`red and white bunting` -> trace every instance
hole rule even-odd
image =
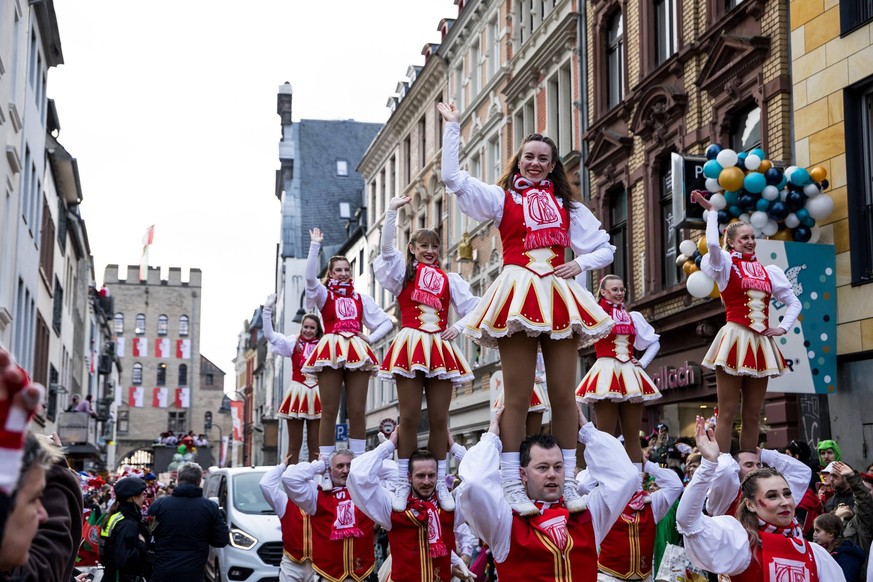
[[[133,357],[148,357],[148,349],[147,339],[144,337],[137,337],[133,339]]]
[[[157,358],[166,359],[170,358],[170,347],[169,338],[155,338],[155,357]]]
[[[191,339],[176,339],[176,359],[183,359],[187,360],[191,358]]]
[[[152,406],[155,408],[168,408],[168,398],[169,392],[167,387],[155,387],[153,390],[153,399]]]
[[[190,388],[176,388],[175,397],[175,406],[178,408],[190,408]]]
[[[140,386],[130,386],[129,390],[128,407],[144,407],[144,387]]]

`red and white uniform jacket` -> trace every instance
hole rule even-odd
[[[660,348],[659,336],[638,311],[627,312],[622,305],[614,304],[601,297],[598,304],[611,316],[615,324],[609,335],[594,344],[595,352],[597,357],[611,357],[623,362],[629,361],[634,355],[634,349],[646,351],[639,359],[641,367],[646,368],[657,354]]]
[[[274,331],[272,325],[272,309],[265,307],[263,311],[263,324],[264,336],[268,341],[272,352],[284,357],[290,357],[292,364],[292,380],[308,386],[316,386],[316,381],[305,377],[301,371],[303,364],[318,344],[318,338],[307,340],[300,336],[280,334]]]
[[[592,423],[587,423],[579,432],[579,441],[586,445],[585,458],[591,474],[598,484],[587,497],[587,510],[565,516],[561,513],[524,518],[514,515],[504,497],[499,470],[500,439],[491,433],[484,434],[478,444],[468,450],[458,469],[462,482],[457,498],[457,510],[462,512],[472,531],[488,544],[496,562],[501,580],[531,580],[594,581],[597,575],[596,547],[600,545],[637,489],[640,478],[638,469],[631,463],[620,442],[612,436],[597,430]],[[532,552],[540,557],[531,559]],[[526,548],[521,544],[534,544]]]
[[[282,475],[288,466],[283,463],[265,473],[259,484],[263,496],[279,517],[282,530],[283,552],[288,558],[296,563],[302,563],[307,560],[311,559],[312,541],[312,533],[308,515],[304,512],[288,498],[281,481]]]
[[[817,544],[779,534],[770,534],[761,530],[762,546],[753,557],[747,533],[738,520],[726,515],[711,517],[704,514],[703,508],[707,491],[719,464],[703,459],[682,497],[677,510],[677,530],[683,534],[686,551],[693,564],[712,573],[728,575],[733,582],[781,582],[785,580],[801,580],[805,582],[846,582],[842,570],[827,550]]]

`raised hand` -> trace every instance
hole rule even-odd
[[[705,197],[702,191],[698,190],[694,190],[692,193],[692,200],[696,202],[706,210],[710,211],[714,209],[714,207],[710,201]]]
[[[325,237],[318,227],[314,227],[310,232],[310,237],[312,242],[321,243]]]
[[[460,122],[460,113],[453,104],[447,104],[440,102],[437,106],[438,111],[446,122]]]
[[[403,197],[394,197],[390,200],[389,205],[389,209],[395,211],[411,202],[412,198],[411,196],[405,196]]]
[[[841,461],[835,461],[832,470],[836,472],[845,478],[851,477],[854,473],[854,470],[847,464]]]
[[[712,430],[705,427],[705,419],[697,415],[695,425],[695,437],[697,447],[703,458],[713,462],[717,462],[720,452]]]
[[[488,432],[492,433],[496,436],[499,436],[500,432],[499,424],[502,417],[504,411],[504,407],[500,407],[497,411],[496,410],[489,426]]]
[[[576,406],[577,406],[578,418],[580,428],[589,422],[585,416],[582,410],[581,406],[577,401]]]
[[[264,303],[264,309],[272,310],[275,306],[277,298],[277,296],[275,293],[268,295]]]

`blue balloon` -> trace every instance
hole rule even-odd
[[[741,169],[745,170],[745,161],[749,154],[746,152],[741,152],[737,154],[738,160],[736,166],[741,168]]]
[[[792,237],[794,241],[799,242],[808,242],[811,238],[812,234],[810,228],[804,225],[796,226],[792,231]]]
[[[786,204],[780,200],[775,200],[770,204],[769,211],[769,217],[778,222],[783,221],[787,217],[790,212],[790,210]]]
[[[764,176],[768,185],[775,185],[779,184],[782,178],[782,172],[777,168],[771,168],[765,172]]]
[[[698,255],[695,259],[694,257],[694,261],[697,267],[700,267],[702,261],[703,255]]]
[[[753,148],[755,149],[751,150],[750,155],[755,155],[757,156],[762,160],[768,159],[767,158],[766,154],[763,149],[759,148]]]
[[[805,218],[809,218],[809,211],[805,208],[800,208],[795,211],[795,214],[799,220],[803,221]]]
[[[784,174],[783,174],[781,179],[777,185],[777,188],[780,190],[784,189],[788,182],[787,176],[786,178]]]
[[[802,191],[790,190],[786,196],[785,202],[792,211],[798,211],[803,210],[806,203],[806,197]],[[800,218],[799,214],[797,218]]]
[[[719,224],[725,224],[729,222],[731,218],[731,217],[730,213],[726,210],[722,210],[718,211],[718,220]]]
[[[721,165],[715,159],[711,159],[704,164],[703,171],[704,176],[708,178],[718,179],[720,174],[723,169]]]
[[[749,192],[757,194],[763,191],[767,184],[765,176],[763,174],[756,172],[751,172],[744,177],[744,188]]]
[[[726,191],[724,194],[725,199],[728,205],[734,205],[737,203],[740,193],[741,192],[734,191],[730,192]]]
[[[743,193],[739,198],[737,204],[739,207],[745,211],[750,211],[755,208],[756,203],[756,199],[753,195],[748,193]]]
[[[806,217],[801,219],[801,224],[811,228],[811,227],[815,226],[816,222],[815,219],[810,216],[806,216]]]
[[[790,181],[794,184],[799,186],[803,186],[809,183],[811,179],[809,173],[806,169],[802,168],[797,168],[791,175]]]
[[[730,214],[734,217],[738,217],[742,213],[742,209],[738,206],[734,205],[730,205],[729,210]]]
[[[770,205],[770,201],[767,200],[762,198],[756,202],[756,210],[766,212],[768,209]]]
[[[715,160],[718,154],[722,149],[720,145],[716,144],[712,144],[708,146],[705,152],[705,155],[708,160]]]

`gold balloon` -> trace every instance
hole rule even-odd
[[[718,288],[718,284],[714,282],[712,292],[710,293],[710,297],[713,298],[719,298],[720,296],[720,292]]]
[[[733,166],[734,167],[724,168],[720,173],[718,179],[719,185],[723,187],[726,191],[730,191],[732,192],[740,190],[743,186],[745,174],[740,168]]]
[[[708,250],[705,236],[702,236],[697,242],[697,247],[699,252],[703,255],[707,254]]]
[[[762,160],[759,166],[757,171],[761,173],[764,173],[773,167],[772,162],[769,160]]]
[[[769,237],[772,240],[787,241],[789,242],[793,240],[792,232],[790,228],[783,228],[773,235]]]
[[[820,167],[815,167],[810,170],[809,173],[812,180],[819,183],[827,177],[827,172],[826,168],[818,166]]]
[[[682,266],[683,270],[686,275],[689,275],[699,269],[693,260],[687,260]]]

